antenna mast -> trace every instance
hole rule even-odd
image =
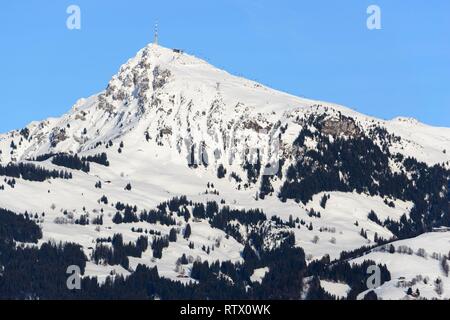
[[[158,23],[156,23],[155,26],[154,42],[154,43],[157,47],[158,43]]]

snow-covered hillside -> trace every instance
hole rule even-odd
[[[67,114],[57,119],[53,118],[30,124],[22,133],[15,131],[0,136],[1,162],[6,163],[12,160],[22,160],[50,152],[86,152],[97,147],[100,142],[117,141],[128,137],[139,138],[136,144],[143,144],[144,133],[148,133],[148,139],[155,143],[167,146],[174,150],[177,158],[187,154],[191,145],[203,143],[211,163],[222,160],[225,155],[232,155],[225,147],[239,150],[251,147],[264,147],[266,143],[278,135],[281,127],[290,124],[287,131],[295,133],[296,118],[311,114],[326,114],[331,118],[338,113],[351,117],[365,130],[376,125],[386,128],[389,132],[403,139],[391,148],[431,164],[450,161],[450,155],[443,151],[450,150],[450,129],[430,127],[419,123],[413,119],[397,118],[391,121],[384,121],[363,115],[341,106],[329,103],[298,98],[266,87],[260,84],[228,74],[195,57],[150,44],[120,68],[119,73],[112,78],[105,91],[86,99],[80,99]],[[289,143],[293,137],[288,134],[282,137],[282,143]],[[11,150],[11,141],[17,146]]]
[[[370,259],[378,263],[386,264],[392,275],[392,280],[375,290],[378,296],[384,299],[450,299],[450,279],[447,272],[443,269],[442,262],[449,253],[450,249],[450,232],[436,232],[422,235],[416,238],[405,240],[397,241],[389,245],[380,247],[362,258],[354,260],[355,263],[359,263],[365,259]],[[408,288],[412,289],[413,295],[407,295]],[[417,290],[421,294],[416,294]]]
[[[443,188],[423,191],[425,185],[415,179],[426,177],[431,167],[438,164],[447,169],[450,158],[450,129],[430,127],[409,119],[381,120],[366,116],[334,104],[304,99],[270,89],[260,84],[228,74],[195,57],[159,46],[149,45],[121,67],[103,92],[77,102],[70,111],[61,117],[32,123],[24,129],[0,135],[0,165],[25,163],[39,166],[49,170],[65,170],[71,174],[71,179],[46,179],[42,182],[13,176],[6,174],[0,183],[0,207],[19,213],[30,212],[42,228],[43,234],[40,244],[49,241],[73,242],[81,245],[90,261],[84,276],[97,276],[101,282],[110,274],[130,275],[139,264],[158,267],[159,274],[165,278],[184,282],[195,281],[190,272],[194,261],[229,261],[236,263],[243,261],[242,253],[251,232],[244,223],[232,222],[240,231],[241,239],[232,236],[204,219],[186,219],[173,211],[168,213],[175,220],[172,226],[140,220],[124,223],[113,221],[119,210],[118,203],[135,207],[134,212],[150,211],[171,198],[184,196],[194,203],[217,202],[221,206],[241,210],[261,209],[269,220],[257,226],[273,227],[266,247],[275,247],[281,234],[286,231],[295,235],[295,246],[303,248],[308,262],[327,256],[338,260],[342,252],[375,246],[382,240],[396,240],[394,224],[407,225],[419,191],[421,199],[446,199],[448,189],[443,175]],[[300,183],[306,178],[299,176],[302,165],[295,165],[303,159],[313,174],[321,168],[327,172],[332,166],[307,160],[310,154],[323,155],[335,141],[359,141],[364,137],[371,140],[376,150],[384,150],[383,166],[375,162],[370,186],[359,186],[351,173],[340,167],[348,158],[335,159],[341,186],[321,188],[306,202],[292,197],[278,197],[278,193],[286,183]],[[179,236],[165,247],[161,258],[155,258],[150,247],[139,257],[130,257],[129,270],[93,260],[93,255],[99,241],[122,233],[124,242],[134,242],[145,233],[151,239],[170,235],[173,228]],[[54,163],[56,154],[75,155],[81,159],[103,154],[107,157],[108,165],[86,160],[90,166],[89,170],[74,170]],[[396,187],[388,186],[380,175],[387,173],[398,179],[401,172],[406,196],[400,197]],[[441,253],[448,252],[447,234],[431,234]],[[382,297],[399,298],[393,287],[386,283],[380,290]],[[254,282],[261,282],[268,269],[264,265],[254,273]],[[383,253],[372,253],[370,259],[391,265]],[[437,266],[419,270],[424,276],[435,277]],[[417,159],[424,164],[410,165],[396,154]],[[336,295],[343,296],[348,286],[339,284]],[[308,129],[305,139],[299,144],[299,133]],[[189,258],[187,264],[180,265],[179,259],[184,255]],[[188,225],[192,232],[189,238],[183,237]],[[102,216],[102,224],[93,224],[92,220]],[[184,205],[184,209],[193,213],[193,205]],[[334,289],[332,284],[323,280],[329,291]],[[289,171],[290,167],[297,169],[296,178]],[[419,238],[410,240],[409,244],[420,243]],[[91,223],[79,223],[80,219],[89,219]],[[372,150],[360,160],[376,153]],[[394,277],[399,274],[393,264]]]

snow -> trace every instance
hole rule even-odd
[[[324,280],[320,280],[320,284],[323,289],[330,294],[334,295],[338,298],[347,298],[348,293],[352,289],[346,284],[342,283],[338,283]]]
[[[414,157],[421,161],[432,165],[446,162],[450,160],[450,133],[450,129],[446,128],[434,127],[423,124],[417,121],[418,120],[412,121],[399,120],[398,118],[385,123],[387,129],[403,139],[403,143],[397,145],[391,149],[407,156]]]
[[[97,278],[98,283],[101,285],[105,283],[107,276],[111,277],[121,276],[126,277],[131,273],[120,266],[98,265],[91,262],[87,262],[85,272],[83,276],[86,277]]]
[[[431,127],[409,119],[381,120],[366,116],[339,105],[296,97],[232,75],[188,54],[180,54],[159,46],[148,45],[122,66],[103,92],[78,101],[66,115],[30,124],[28,140],[16,130],[0,136],[0,164],[4,165],[12,161],[24,161],[49,152],[77,153],[81,156],[107,153],[110,167],[93,164],[88,174],[72,170],[73,180],[50,180],[43,183],[18,180],[14,190],[8,186],[0,194],[0,206],[17,212],[46,213],[42,219],[43,241],[67,241],[81,244],[88,257],[98,238],[112,237],[116,233],[122,233],[125,241],[135,241],[141,234],[130,231],[134,227],[150,228],[167,235],[170,227],[142,223],[115,225],[111,220],[116,211],[110,204],[118,202],[135,205],[141,210],[153,209],[160,203],[176,196],[186,195],[188,199],[198,202],[213,200],[241,209],[261,208],[269,217],[276,215],[288,222],[290,216],[304,220],[306,225],[294,230],[298,246],[304,249],[309,261],[328,255],[334,260],[343,251],[353,250],[365,245],[374,245],[374,234],[387,239],[393,236],[390,231],[366,218],[372,209],[383,222],[387,219],[398,221],[403,214],[409,215],[413,204],[394,199],[395,209],[386,205],[383,198],[354,193],[329,192],[330,197],[324,210],[320,205],[324,193],[318,194],[306,206],[290,201],[283,203],[274,195],[263,200],[255,200],[258,185],[237,191],[237,185],[229,178],[217,179],[217,166],[222,163],[229,173],[235,172],[242,177],[247,176],[241,167],[247,151],[260,147],[262,159],[267,160],[282,127],[288,126],[281,139],[281,150],[288,152],[301,127],[296,120],[313,113],[335,115],[339,113],[352,117],[365,131],[377,124],[403,139],[390,147],[391,151],[414,157],[429,164],[441,163],[450,160],[450,129]],[[86,274],[103,279],[112,272],[127,275],[140,263],[158,267],[160,274],[173,280],[188,281],[191,264],[178,271],[175,263],[182,254],[203,260],[241,261],[242,245],[205,222],[191,223],[194,249],[189,249],[188,242],[181,237],[164,250],[162,259],[153,259],[149,248],[140,259],[130,257],[130,272],[118,267],[88,265]],[[413,277],[419,272],[435,278],[439,272],[436,261],[400,256],[377,252],[370,257],[391,263],[395,275]],[[80,226],[72,224],[56,224],[54,219],[63,217],[64,209],[78,217],[86,212],[92,218],[101,214],[103,208],[104,226]],[[209,162],[207,168],[190,169],[186,164],[190,143],[205,144]],[[444,234],[430,234],[407,242],[410,246],[415,245],[442,251],[449,249],[448,236]],[[344,297],[345,285],[322,282],[328,292]],[[379,289],[382,296],[391,297],[402,293],[388,284]],[[261,281],[267,271],[265,267],[255,271],[251,281]],[[208,255],[200,247],[213,245],[221,238],[221,245]],[[219,195],[205,194],[208,182],[212,182]],[[402,260],[412,264],[411,273],[405,273]],[[307,216],[310,209],[321,212],[321,218]],[[47,168],[59,168],[47,161],[39,164]],[[98,202],[103,195],[108,196],[108,206]],[[316,141],[307,140],[306,147],[316,148]],[[367,231],[368,240],[360,236],[361,227]],[[275,178],[274,187],[280,187],[282,180]],[[101,190],[93,187],[98,180],[102,182]],[[183,229],[185,222],[178,218],[179,229]],[[123,189],[129,182],[132,186],[131,192]],[[118,153],[120,141],[124,143],[122,153]],[[311,223],[314,227],[311,232],[305,227]],[[18,147],[11,151],[11,140]],[[114,146],[105,148],[110,140]]]
[[[262,283],[263,280],[267,273],[270,271],[268,267],[264,267],[266,268],[260,268],[255,270],[250,278],[251,281],[254,282]]]
[[[438,232],[424,234],[412,239],[397,241],[392,244],[397,249],[402,246],[411,248],[414,254],[410,255],[403,253],[393,253],[376,251],[354,260],[351,262],[359,264],[366,260],[372,260],[379,264],[385,264],[390,272],[392,280],[386,283],[375,291],[378,296],[386,300],[394,299],[392,300],[404,299],[407,291],[410,286],[414,292],[419,289],[421,298],[432,299],[450,299],[450,278],[444,274],[440,261],[433,258],[431,254],[436,253],[441,256],[450,254],[450,232]],[[442,280],[444,290],[442,295],[436,294],[434,281],[438,278]],[[417,255],[418,249],[424,249],[427,254],[426,258]],[[423,281],[426,277],[428,284]],[[363,297],[366,292],[359,296]]]

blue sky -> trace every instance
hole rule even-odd
[[[86,97],[104,89],[111,77],[127,59],[152,40],[154,23],[158,20],[160,27],[160,43],[165,46],[182,48],[228,71],[263,83],[269,86],[301,96],[341,103],[364,113],[388,119],[399,115],[415,117],[425,123],[450,127],[450,0],[425,0],[317,0],[313,1],[285,0],[272,1],[240,0],[193,0],[189,1],[117,0],[13,0],[0,3],[0,111],[0,132],[22,127],[31,121],[64,114],[80,97]],[[366,25],[366,8],[373,3],[381,7],[382,30],[367,30]],[[81,30],[66,29],[67,7],[73,3],[81,8]]]

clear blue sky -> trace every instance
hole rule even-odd
[[[0,132],[23,127],[30,121],[63,114],[81,97],[86,97],[104,89],[110,78],[127,59],[152,40],[154,23],[159,20],[161,44],[168,47],[180,47],[228,71],[294,94],[343,104],[365,113],[383,118],[390,118],[400,115],[411,116],[434,125],[450,126],[450,1],[446,0],[316,0],[312,1],[286,0],[215,0],[165,1],[143,0],[15,0],[0,2],[0,21]],[[366,28],[366,9],[371,4],[380,5],[382,12],[382,30],[371,31]],[[82,30],[71,30],[66,29],[67,6],[75,4],[81,8]]]

